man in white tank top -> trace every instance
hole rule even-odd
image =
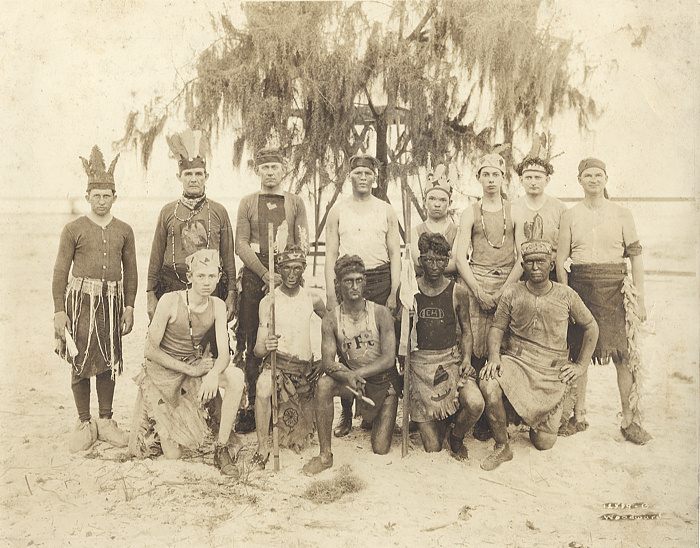
[[[400,238],[396,213],[391,205],[373,196],[371,191],[377,174],[377,160],[371,155],[361,154],[350,158],[350,178],[352,185],[352,196],[339,202],[330,210],[326,227],[326,255],[325,259],[326,305],[329,311],[339,304],[336,294],[334,266],[339,256],[359,255],[365,266],[364,298],[381,305],[386,305],[392,312],[397,308],[396,296],[400,280],[401,266]],[[342,399],[343,409],[339,423],[334,433],[338,438],[350,432],[352,421],[352,400]]]
[[[272,380],[270,363],[268,357],[272,351],[276,351],[277,377],[277,390],[281,393],[278,399],[279,410],[280,444],[301,450],[308,443],[313,432],[313,398],[315,386],[320,374],[320,360],[313,361],[311,334],[312,316],[314,312],[322,319],[326,311],[322,298],[301,286],[306,265],[306,255],[300,246],[292,246],[276,256],[276,273],[282,277],[282,284],[275,289],[275,333],[270,333],[269,326],[271,313],[270,296],[264,296],[259,307],[259,323],[254,351],[257,358],[264,358],[263,369],[258,378],[256,387],[255,414],[257,429],[258,449],[252,460],[252,465],[263,470],[269,458],[269,429],[271,410]]]

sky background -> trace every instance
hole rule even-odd
[[[0,24],[0,147],[7,158],[0,178],[3,198],[19,197],[64,200],[66,196],[81,197],[86,179],[78,156],[88,156],[93,143],[101,145],[108,165],[114,154],[110,144],[123,136],[125,119],[131,110],[140,109],[155,96],[172,98],[183,81],[192,76],[195,56],[216,38],[209,15],[227,9],[236,19],[240,4],[209,0],[75,0],[20,2],[0,0],[5,19]],[[621,196],[696,196],[699,169],[700,109],[699,3],[691,0],[553,1],[543,9],[543,19],[551,20],[554,31],[581,44],[581,52],[572,57],[572,68],[580,78],[584,60],[597,67],[587,86],[604,112],[588,134],[579,133],[574,115],[562,116],[551,128],[556,137],[553,153],[564,152],[554,163],[556,171],[548,192],[560,196],[579,196],[575,167],[583,156],[596,155],[607,161],[611,194]],[[163,136],[155,144],[150,170],[144,173],[134,152],[123,153],[117,169],[117,184],[120,195],[160,197],[180,193],[174,177],[176,166],[169,157]],[[231,170],[230,134],[215,151],[208,188],[209,195],[230,196],[255,187],[254,175],[246,168],[240,173]],[[387,8],[383,2],[366,2],[366,9],[380,17]],[[182,129],[181,121],[170,120],[168,130]]]

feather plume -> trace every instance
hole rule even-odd
[[[285,220],[279,227],[276,234],[275,242],[276,252],[279,253],[283,252],[287,246],[289,232],[287,220]]]
[[[108,172],[111,175],[113,175],[116,164],[120,156],[120,153],[118,153],[112,161],[109,167]]]
[[[97,145],[94,145],[91,152],[90,159],[90,167],[91,171],[96,172],[104,172],[106,167],[103,155],[101,151]]]
[[[170,149],[174,155],[176,159],[189,158],[188,152],[182,140],[181,135],[176,133],[169,137],[166,136],[166,141]]]

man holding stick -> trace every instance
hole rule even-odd
[[[331,451],[331,434],[334,410],[333,401],[334,396],[360,397],[359,410],[365,420],[372,425],[371,440],[374,454],[387,454],[390,449],[398,403],[397,388],[399,379],[395,366],[395,339],[394,322],[389,309],[364,298],[365,274],[364,263],[360,257],[344,255],[336,261],[334,271],[335,284],[341,297],[341,303],[324,316],[322,323],[322,366],[325,374],[319,379],[316,392],[317,423],[320,454],[305,464],[302,470],[306,475],[315,475],[333,465],[333,455]],[[342,364],[335,360],[338,351]]]
[[[300,246],[291,246],[275,256],[276,272],[282,277],[282,284],[274,290],[275,321],[274,332],[270,330],[272,295],[265,296],[261,301],[259,310],[260,324],[258,328],[255,349],[256,356],[263,359],[263,369],[257,381],[255,410],[256,416],[258,448],[252,459],[252,465],[263,470],[269,458],[269,428],[271,409],[270,403],[273,389],[271,370],[271,353],[276,352],[276,375],[275,388],[277,392],[280,435],[279,443],[298,452],[307,446],[314,431],[313,401],[316,384],[321,373],[320,360],[313,360],[311,341],[311,320],[314,313],[323,318],[326,312],[322,298],[301,286],[306,265],[306,254]]]
[[[372,188],[377,175],[378,162],[372,155],[358,154],[350,159],[350,179],[352,186],[352,196],[339,202],[330,210],[326,227],[326,256],[325,260],[326,304],[328,310],[333,309],[338,303],[336,291],[334,264],[340,255],[355,255],[361,258],[365,267],[364,299],[386,306],[393,312],[397,306],[397,291],[400,283],[401,265],[400,239],[397,216],[392,206],[372,195]],[[352,398],[342,397],[342,411],[339,423],[334,432],[335,437],[347,436],[352,426]]]

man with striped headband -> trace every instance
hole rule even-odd
[[[118,155],[107,169],[100,149],[94,145],[89,159],[81,158],[88,177],[86,199],[91,209],[89,213],[66,225],[61,234],[58,253],[53,273],[54,326],[58,354],[72,365],[71,385],[78,414],[79,422],[69,444],[69,451],[74,452],[88,450],[98,438],[118,447],[126,447],[128,438],[112,418],[112,406],[116,376],[122,372],[123,366],[121,338],[133,329],[133,310],[138,282],[134,234],[132,228],[112,215],[111,208],[117,198],[114,180],[114,171]],[[99,408],[99,419],[92,420],[90,410],[90,377],[95,377]]]
[[[585,372],[596,344],[598,329],[595,320],[578,295],[570,287],[549,280],[549,274],[554,267],[551,244],[542,239],[542,220],[537,214],[533,222],[533,239],[521,245],[522,266],[526,280],[511,284],[504,290],[488,334],[488,361],[481,371],[479,384],[485,400],[485,411],[495,442],[494,451],[482,461],[481,468],[489,472],[513,458],[507,430],[508,409],[513,420],[523,420],[530,428],[529,439],[538,450],[548,450],[555,444],[565,397],[572,383]],[[570,319],[575,321],[584,332],[579,360],[572,362],[568,361],[567,330]],[[501,345],[507,333],[506,349],[501,356]]]
[[[303,275],[307,265],[305,251],[299,246],[290,246],[275,256],[276,272],[282,279],[282,284],[275,289],[275,333],[270,333],[271,300],[269,295],[264,297],[260,303],[259,312],[260,321],[254,350],[257,357],[263,359],[262,371],[257,379],[255,408],[258,448],[252,459],[252,465],[263,470],[269,458],[269,430],[273,384],[271,374],[270,354],[276,350],[277,377],[274,384],[278,392],[278,405],[280,444],[297,452],[308,446],[314,431],[314,396],[316,384],[321,373],[320,359],[313,357],[311,330],[313,313],[322,319],[326,312],[325,304],[319,295],[302,287]]]

